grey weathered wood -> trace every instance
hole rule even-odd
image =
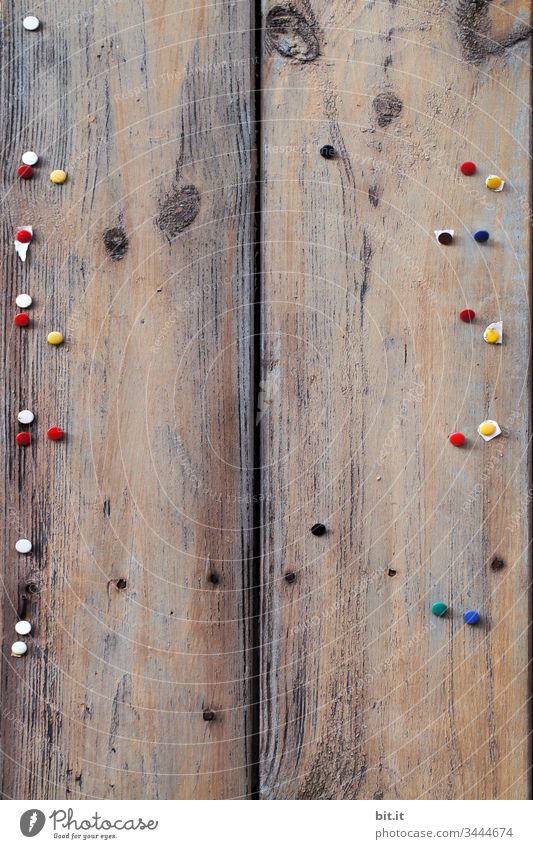
[[[528,369],[530,72],[528,37],[529,3],[359,3],[314,1],[279,7],[265,1],[269,52],[262,70],[264,317],[262,379],[270,385],[268,409],[261,421],[264,471],[261,796],[270,798],[525,798],[529,791],[528,683],[529,521],[529,386]],[[487,415],[500,421],[505,436],[485,445],[475,431]],[[483,326],[502,317],[506,336],[503,347],[489,347],[482,339]],[[445,226],[456,229],[455,245],[441,249],[431,231]],[[508,181],[503,194],[489,193],[483,179],[495,171]],[[462,624],[462,612],[470,606],[480,609],[484,622],[475,629]],[[468,447],[457,451],[446,440],[455,428],[468,434]],[[465,158],[478,162],[479,174],[462,178],[457,167]],[[430,604],[443,599],[451,608],[445,620],[431,617]],[[480,248],[470,234],[482,226],[490,230],[493,240]],[[467,305],[479,314],[471,326],[458,322],[457,312]],[[339,156],[326,162],[317,152],[323,143],[333,143]],[[308,530],[317,521],[326,522],[328,534],[317,539]],[[490,569],[495,555],[505,561],[501,572]],[[298,575],[291,585],[282,578],[289,569]]]
[[[18,0],[2,7],[2,173],[4,205],[1,251],[3,274],[6,474],[3,478],[7,519],[3,541],[2,634],[2,795],[19,798],[221,798],[246,796],[250,791],[249,643],[248,639],[251,490],[250,346],[254,183],[251,11],[247,3],[120,0],[94,3],[47,0],[38,7],[42,30],[26,33],[20,23],[28,8]],[[17,661],[9,653],[26,583],[39,589],[27,602],[34,629],[27,656]],[[36,412],[32,447],[21,451],[14,444],[17,411],[26,405]],[[31,329],[10,329],[15,294],[27,290],[34,296]],[[13,230],[30,222],[37,232],[25,267],[14,257]],[[23,150],[35,149],[42,158],[32,182],[19,182],[15,174]],[[21,533],[33,539],[34,553],[26,558],[14,554],[14,542]],[[48,443],[45,429],[57,422],[69,432],[64,444]],[[68,183],[53,187],[47,176],[55,166],[68,169]],[[51,329],[63,330],[67,343],[57,350],[45,343]],[[215,721],[203,721],[204,708],[215,711]]]

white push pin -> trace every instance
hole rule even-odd
[[[34,420],[34,414],[29,410],[21,410],[18,414],[17,418],[20,423],[26,425],[31,424]]]
[[[21,620],[15,624],[15,630],[19,635],[24,636],[30,634],[32,626],[30,622],[23,620]]]
[[[27,554],[31,552],[32,548],[32,544],[30,540],[24,538],[20,538],[15,544],[16,552],[23,554]]]
[[[22,641],[17,641],[12,644],[11,651],[12,655],[16,657],[22,657],[26,653],[28,648],[26,643]]]
[[[38,161],[38,156],[35,152],[31,151],[25,151],[22,156],[22,162],[26,165],[32,167],[36,165]]]
[[[40,20],[36,16],[32,15],[27,15],[23,20],[23,26],[26,30],[31,31],[36,31],[40,26]]]
[[[16,296],[16,306],[22,309],[26,309],[30,307],[32,303],[32,298],[29,294],[23,293]]]

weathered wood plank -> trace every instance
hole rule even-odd
[[[263,544],[261,793],[264,798],[525,798],[529,788],[528,717],[529,453],[529,79],[528,3],[332,2],[305,0],[281,7],[265,1],[267,59],[262,69],[264,322],[262,368],[269,401],[261,420],[265,502]],[[502,423],[504,437],[484,445],[475,429],[488,415]],[[490,347],[481,338],[486,323],[504,319],[505,345]],[[508,182],[502,194],[491,194],[483,184],[488,173],[501,173]],[[454,227],[457,240],[447,249],[436,244],[432,230]],[[484,617],[479,628],[464,625],[461,613],[472,606]],[[446,436],[457,428],[468,434],[466,449],[449,446]],[[457,168],[464,158],[478,162],[478,176],[464,179]],[[479,316],[472,326],[457,321],[458,309],[472,306]],[[451,608],[445,619],[430,616],[430,604],[443,599]],[[470,234],[482,226],[493,234],[490,243],[479,246]],[[322,143],[333,143],[339,156],[326,162],[317,153]],[[325,522],[329,532],[319,539],[308,532],[313,522]],[[504,569],[490,570],[494,556],[504,559]],[[287,570],[297,574],[295,583],[283,581]]]
[[[254,185],[252,66],[253,30],[249,3],[120,0],[94,3],[47,0],[39,5],[42,30],[29,34],[20,26],[27,7],[18,0],[3,5],[2,112],[4,215],[1,248],[3,275],[6,474],[3,478],[8,525],[3,544],[2,795],[21,798],[227,798],[250,792],[248,599],[251,507],[250,346]],[[26,583],[36,584],[27,609],[35,626],[27,657],[17,661],[9,655]],[[22,332],[10,328],[15,295],[21,290],[33,294],[32,327]],[[15,449],[16,412],[27,405],[36,413],[31,449]],[[15,228],[30,222],[37,232],[25,267],[15,258],[12,241]],[[14,173],[23,150],[34,148],[42,158],[32,182],[17,182]],[[48,443],[45,430],[53,422],[69,431],[65,444]],[[19,534],[32,538],[35,552],[26,559],[13,553]],[[56,350],[46,344],[46,333],[54,328],[65,332],[66,345]],[[47,178],[53,166],[69,170],[68,183],[56,188]],[[215,711],[215,721],[203,720],[204,709]]]

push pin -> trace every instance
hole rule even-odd
[[[48,429],[47,434],[49,440],[54,441],[60,441],[64,439],[65,433],[63,429],[58,426],[53,426]]]
[[[460,169],[461,173],[467,176],[471,176],[475,174],[477,169],[475,163],[471,161],[466,161],[461,164]]]
[[[25,309],[29,308],[32,304],[32,297],[28,294],[22,293],[16,296],[16,306],[21,309]]]
[[[30,165],[23,164],[18,167],[17,171],[17,175],[22,179],[28,180],[33,178],[33,169]]]
[[[474,625],[478,623],[481,619],[480,615],[477,611],[473,610],[468,610],[464,612],[463,618],[466,623],[470,625]]]
[[[438,617],[444,616],[448,610],[448,606],[443,602],[436,602],[432,604],[431,610],[434,615]]]
[[[63,184],[67,179],[67,174],[64,170],[60,169],[55,169],[57,170],[52,171],[50,175],[50,179],[52,183],[57,184]]]
[[[30,323],[30,316],[26,313],[16,313],[13,319],[13,323],[18,327],[27,327]]]
[[[484,332],[483,337],[486,342],[490,344],[502,344],[503,334],[503,324],[502,320],[497,322],[494,322],[487,326]]]
[[[311,533],[316,536],[321,536],[325,534],[326,532],[326,527],[324,524],[320,523],[315,523],[311,528]]]
[[[32,628],[31,623],[25,620],[21,620],[16,623],[15,628],[16,633],[22,636],[26,636],[26,635],[30,634]]]
[[[334,158],[336,154],[335,148],[329,144],[325,144],[320,149],[320,154],[323,158],[330,159]]]
[[[17,641],[12,644],[11,648],[11,652],[14,657],[22,657],[27,651],[27,646],[25,642],[21,641]]]
[[[28,225],[21,228],[15,233],[15,249],[21,261],[25,262],[29,245],[33,237],[33,230],[32,226]]]
[[[484,230],[479,230],[474,233],[474,238],[476,242],[480,243],[484,243],[488,241],[490,237],[490,235],[488,231]]]
[[[20,423],[26,425],[31,424],[34,420],[34,414],[29,410],[21,410],[18,414],[17,418]]]
[[[440,244],[445,245],[449,245],[452,243],[454,235],[454,230],[448,229],[444,230],[435,230],[434,233],[437,240]]]
[[[469,308],[465,308],[459,312],[459,316],[462,321],[466,323],[470,323],[474,320],[476,315],[474,310]]]
[[[35,152],[31,151],[25,151],[22,156],[22,160],[23,164],[31,167],[35,166],[38,162],[38,156]]]
[[[464,446],[466,440],[465,435],[460,432],[453,432],[449,437],[449,442],[456,447]]]
[[[482,437],[485,441],[489,441],[501,434],[501,429],[496,421],[492,420],[486,420],[480,424],[478,428],[478,432]]]
[[[48,334],[47,338],[47,342],[52,345],[57,346],[61,345],[64,340],[63,334],[58,331],[53,331]]]
[[[27,554],[31,552],[32,548],[32,544],[30,540],[24,538],[20,538],[15,544],[15,548],[17,552],[23,554]]]
[[[505,183],[499,176],[495,175],[489,175],[486,179],[486,186],[491,190],[496,192],[500,192],[503,190]]]
[[[31,442],[31,437],[30,433],[26,432],[19,432],[16,436],[16,443],[20,446],[28,446]]]

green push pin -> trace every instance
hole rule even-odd
[[[448,606],[443,602],[434,602],[431,607],[432,613],[436,616],[441,617],[445,615],[448,610]]]

